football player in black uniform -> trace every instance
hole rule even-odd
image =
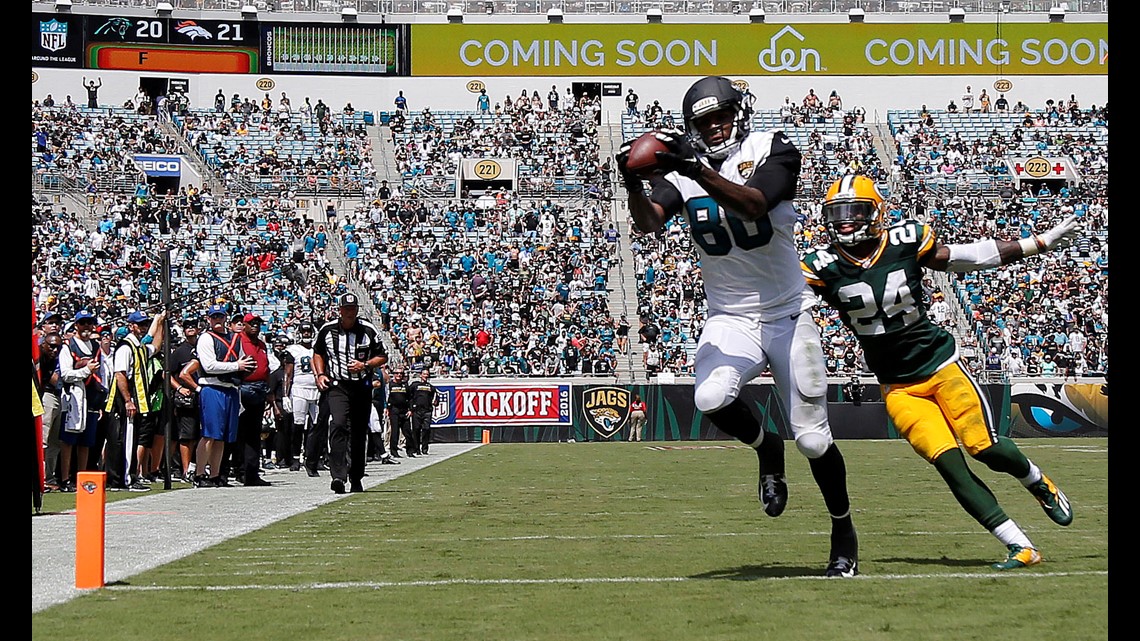
[[[1053,249],[1081,233],[1077,218],[1071,215],[1046,232],[1015,241],[987,239],[967,244],[943,245],[929,226],[910,219],[884,229],[884,197],[870,177],[850,174],[830,186],[821,209],[832,243],[805,256],[801,267],[810,286],[835,310],[863,347],[867,365],[878,378],[889,417],[916,452],[937,469],[962,507],[1007,547],[1007,558],[992,567],[1003,571],[1041,563],[1041,555],[1020,527],[1005,514],[987,485],[970,471],[959,444],[975,459],[995,471],[1015,477],[1037,499],[1047,515],[1060,526],[1070,525],[1074,513],[1064,493],[1006,437],[997,435],[997,426],[985,395],[961,363],[954,336],[930,320],[922,293],[923,267],[939,271],[964,272],[996,267]]]
[[[698,344],[695,360],[695,405],[716,427],[755,449],[759,460],[758,496],[768,516],[781,515],[787,503],[783,439],[777,434],[767,434],[747,404],[738,397],[742,387],[770,368],[798,449],[807,459],[831,518],[831,548],[826,577],[851,577],[857,573],[857,536],[851,517],[844,459],[830,431],[826,400],[827,379],[819,331],[810,314],[816,298],[803,280],[793,234],[797,214],[793,206],[802,155],[781,131],[752,131],[741,94],[726,77],[705,77],[692,85],[682,101],[685,131],[662,130],[655,135],[669,150],[660,152],[648,195],[641,179],[627,168],[631,143],[623,144],[616,159],[628,192],[628,205],[639,231],[656,233],[675,215],[684,216],[699,252],[709,313]]]

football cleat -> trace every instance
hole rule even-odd
[[[785,475],[781,474],[765,474],[760,476],[759,485],[759,499],[766,514],[772,517],[776,517],[783,513],[787,503],[788,492]]]
[[[843,556],[837,556],[830,561],[825,572],[825,576],[831,578],[850,578],[858,575],[857,560]]]
[[[1007,557],[1004,561],[992,564],[992,567],[997,570],[1005,570],[1016,569],[1038,564],[1042,562],[1042,557],[1036,549],[1029,547],[1023,547],[1011,543],[1008,547],[1009,552]]]
[[[330,489],[336,494],[345,494],[346,492],[345,481],[338,479],[333,479],[330,484]]]
[[[1040,481],[1028,487],[1029,491],[1036,497],[1042,508],[1049,518],[1059,525],[1067,526],[1073,521],[1073,513],[1069,501],[1063,492],[1043,473]]]

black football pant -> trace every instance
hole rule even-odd
[[[430,433],[432,409],[427,409],[413,410],[412,417],[412,430],[416,437],[420,452],[427,452],[431,439],[431,431]]]
[[[328,453],[329,437],[329,426],[330,416],[328,400],[328,391],[320,393],[318,404],[318,412],[316,421],[309,426],[304,438],[304,463],[307,470],[316,472],[319,468],[321,459]]]
[[[396,410],[389,408],[390,433],[389,437],[390,451],[395,452],[399,452],[399,440],[401,432],[404,435],[406,450],[416,455],[420,452],[418,441],[414,433],[411,428],[411,423],[408,416],[404,411]]]
[[[294,425],[292,413],[286,412],[280,417],[275,419],[276,431],[276,440],[274,446],[276,453],[278,466],[284,466],[289,465],[299,457],[301,451],[303,434],[301,429]]]
[[[386,450],[383,438],[383,423],[384,409],[382,404],[375,402],[372,404],[376,409],[379,425],[381,431],[377,432],[371,431],[371,422],[369,426],[367,451],[369,459],[380,459],[386,455]]]

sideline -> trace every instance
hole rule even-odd
[[[218,543],[259,529],[289,517],[352,495],[336,495],[330,491],[328,471],[317,478],[310,478],[302,471],[266,470],[264,476],[274,486],[262,488],[235,487],[212,489],[187,489],[116,501],[106,515],[105,585],[109,587],[134,575],[195,553]],[[32,614],[89,592],[75,588],[75,512],[32,516]],[[470,451],[482,445],[477,443],[432,443],[431,454],[412,459],[402,458],[399,466],[368,463],[362,485],[367,489]]]

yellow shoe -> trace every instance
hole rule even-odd
[[[1038,564],[1042,562],[1042,557],[1036,549],[1029,547],[1022,547],[1015,544],[1008,545],[1009,552],[1007,558],[1002,562],[996,563],[991,566],[998,570],[1005,570],[1016,569]]]

